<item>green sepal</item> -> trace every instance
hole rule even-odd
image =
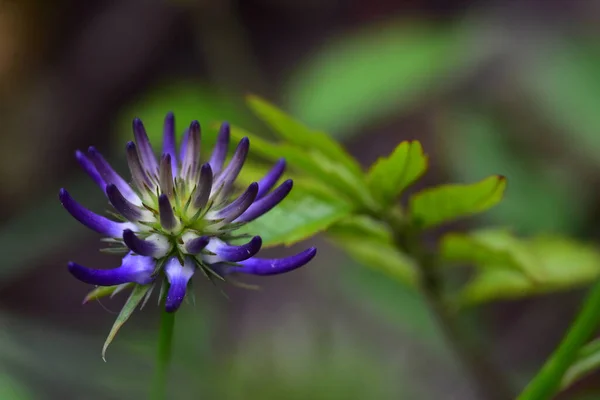
[[[88,293],[83,300],[83,305],[93,300],[97,300],[108,296],[112,297],[122,291],[132,286],[134,283],[128,283],[119,285],[111,286],[101,286],[97,287]]]
[[[106,339],[102,349],[102,357],[105,362],[106,360],[105,355],[108,347],[113,340],[120,329],[129,318],[133,312],[143,299],[153,285],[135,285],[129,297],[121,310]]]

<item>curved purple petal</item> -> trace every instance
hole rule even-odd
[[[154,190],[155,186],[146,172],[141,160],[140,161],[139,153],[135,144],[135,143],[130,141],[126,145],[126,153],[128,165],[130,169],[134,184],[138,187],[138,190],[143,194],[147,189]]]
[[[68,268],[72,275],[84,283],[101,286],[110,286],[133,282],[144,285],[151,283],[154,279],[153,273],[156,265],[154,258],[135,255],[130,253],[123,258],[121,266],[114,269],[109,269],[105,270],[88,268],[76,263],[70,262]]]
[[[210,164],[207,163],[202,165],[198,182],[198,184],[195,190],[192,205],[196,209],[200,209],[205,207],[209,200],[212,187],[213,177],[213,173]]]
[[[121,193],[115,185],[111,183],[106,186],[106,193],[108,197],[110,202],[117,211],[124,217],[130,221],[134,222],[142,219],[143,214],[141,209],[127,200]]]
[[[124,230],[130,228],[134,228],[134,224],[116,222],[96,214],[77,203],[64,188],[59,190],[59,198],[63,206],[74,218],[87,227],[101,234],[115,238],[120,238]]]
[[[232,267],[226,272],[230,273],[234,272],[241,273],[265,276],[279,274],[289,272],[306,264],[313,259],[316,254],[316,248],[312,247],[304,251],[293,256],[277,259],[263,259],[254,257],[238,263],[242,266],[236,267]]]
[[[132,125],[134,134],[134,137],[139,149],[139,154],[142,165],[145,170],[151,176],[156,176],[158,172],[158,166],[156,158],[142,121],[138,118],[134,118]]]
[[[188,257],[185,258],[183,267],[175,256],[173,257],[167,261],[165,268],[165,273],[170,285],[167,294],[165,304],[165,308],[167,312],[174,312],[179,308],[186,294],[188,283],[195,271],[195,266],[193,261]]]
[[[177,177],[178,166],[177,153],[176,149],[175,128],[175,118],[173,113],[169,112],[166,116],[164,121],[163,148],[163,154],[170,154],[171,167],[173,175]]]
[[[216,190],[222,185],[227,189],[232,186],[244,164],[249,150],[249,139],[245,137],[240,140],[240,141],[228,165],[218,176],[213,185]]]
[[[258,185],[256,182],[252,182],[249,186],[237,199],[233,201],[228,205],[214,213],[214,217],[217,219],[223,219],[228,222],[233,221],[245,212],[252,205],[256,198],[258,190]]]
[[[175,214],[167,195],[161,194],[158,199],[159,208],[159,212],[160,222],[162,227],[167,230],[171,230],[175,229],[178,225],[178,220]]]
[[[262,240],[260,236],[254,236],[248,243],[238,246],[230,245],[220,241],[214,241],[215,245],[206,247],[208,250],[216,254],[220,258],[225,261],[236,262],[244,261],[257,254],[261,248],[262,244]]]
[[[228,149],[230,138],[230,127],[228,123],[224,122],[221,126],[219,132],[216,143],[210,158],[209,163],[215,175],[219,173],[222,169],[225,161]]]
[[[173,198],[174,192],[174,185],[172,165],[172,159],[170,154],[166,153],[162,155],[159,168],[159,185],[162,193],[166,195],[170,198]]]
[[[200,165],[200,148],[201,140],[200,125],[198,121],[192,121],[190,126],[188,132],[185,150],[182,160],[181,178],[195,180],[199,171]]]
[[[282,201],[289,193],[293,186],[293,180],[285,180],[280,186],[262,198],[256,201],[242,214],[233,222],[249,222],[261,216],[269,211]]]
[[[75,154],[76,154],[76,158],[79,163],[82,167],[100,188],[104,191],[106,187],[106,183],[97,169],[93,162],[84,155],[81,151],[77,150]]]
[[[93,147],[88,147],[88,155],[96,167],[101,176],[107,184],[111,183],[115,185],[127,200],[136,205],[141,205],[142,203],[140,198],[126,181],[118,174],[114,170],[98,151]]]
[[[257,195],[257,199],[264,197],[273,187],[281,177],[285,171],[286,163],[284,158],[280,159],[277,162],[272,168],[265,176],[265,177],[258,182],[259,186],[259,191]]]
[[[182,162],[185,157],[185,154],[187,150],[187,145],[189,138],[189,128],[186,128],[182,137],[182,140],[180,146],[179,155],[179,159],[180,163]]]
[[[201,252],[208,244],[210,240],[210,237],[206,236],[201,236],[185,242],[185,249],[186,250],[188,254],[197,254]]]
[[[138,237],[135,234],[132,230],[126,229],[123,233],[123,240],[129,249],[136,254],[157,258],[164,256],[169,250],[170,246],[167,240],[157,235],[151,236],[145,240]]]

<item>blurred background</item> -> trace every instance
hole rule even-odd
[[[71,259],[93,267],[118,266],[118,258],[98,253],[99,237],[75,222],[58,204],[58,188],[66,186],[80,202],[99,212],[106,201],[76,163],[73,151],[95,145],[125,174],[124,145],[129,138],[131,118],[140,115],[149,130],[159,134],[166,111],[175,111],[180,128],[196,118],[205,126],[225,118],[257,134],[269,135],[243,105],[246,93],[260,94],[312,127],[325,130],[343,142],[365,167],[406,138],[421,140],[432,161],[430,170],[418,187],[444,182],[470,182],[498,172],[509,178],[506,202],[482,218],[457,225],[464,229],[485,223],[506,225],[521,233],[556,232],[594,243],[600,239],[600,1],[537,0],[373,0],[369,1],[269,0],[76,1],[0,0],[0,182],[0,390],[0,399],[144,399],[152,372],[159,310],[150,306],[134,315],[109,349],[106,364],[100,357],[101,347],[125,296],[81,306],[81,300],[90,288],[69,276],[65,264]],[[418,294],[356,263],[318,237],[311,240],[321,251],[312,265],[285,276],[260,280],[260,291],[226,286],[227,299],[207,281],[197,285],[196,306],[187,305],[178,313],[171,399],[344,399],[477,399],[473,386],[447,346]],[[466,310],[463,315],[474,336],[518,389],[524,385],[559,341],[577,309],[583,289],[524,300],[496,303]],[[598,374],[574,386],[562,399],[600,399]],[[273,249],[267,254],[280,255],[297,249]]]

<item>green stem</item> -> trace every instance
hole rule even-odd
[[[156,368],[151,394],[151,398],[155,400],[163,400],[167,399],[167,387],[169,367],[171,358],[172,344],[172,340],[175,318],[175,313],[170,313],[165,311],[163,305],[163,310],[161,316],[157,355]]]
[[[562,378],[567,370],[574,362],[581,347],[587,343],[597,329],[600,324],[600,282],[598,282],[592,288],[579,314],[559,346],[554,352],[539,372],[519,396],[517,400],[542,400],[549,399],[559,390]]]

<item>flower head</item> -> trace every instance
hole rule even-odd
[[[307,264],[314,256],[317,250],[313,247],[291,257],[276,259],[267,259],[255,257],[263,244],[260,236],[249,237],[235,232],[238,228],[268,212],[285,198],[292,188],[292,180],[287,180],[273,188],[284,173],[285,163],[283,159],[276,163],[262,180],[250,184],[243,192],[233,199],[234,184],[243,166],[249,150],[249,139],[243,138],[238,144],[230,161],[225,165],[230,139],[229,125],[225,123],[221,126],[215,147],[208,162],[202,163],[200,157],[200,124],[196,121],[190,123],[177,153],[173,113],[165,117],[163,155],[157,160],[143,125],[139,118],[133,121],[134,141],[126,144],[126,153],[131,176],[131,185],[116,172],[95,148],[90,147],[86,153],[77,150],[76,157],[83,168],[103,191],[112,207],[115,220],[98,215],[78,204],[64,188],[60,190],[59,198],[66,210],[82,224],[103,235],[111,250],[125,254],[121,266],[114,269],[91,269],[72,262],[68,266],[70,272],[81,281],[98,286],[137,285],[153,285],[158,282],[168,285],[165,300],[166,310],[171,312],[178,309],[186,295],[188,285],[194,274],[200,270],[207,276],[223,278],[232,273],[271,275],[287,272]]]

